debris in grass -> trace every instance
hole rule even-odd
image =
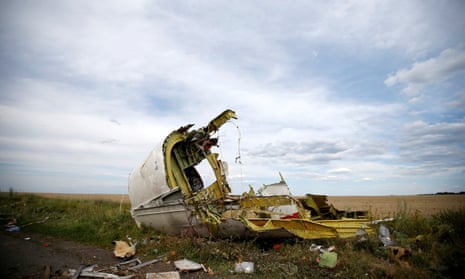
[[[114,251],[114,255],[119,258],[127,259],[130,258],[136,254],[136,244],[138,243],[133,244],[132,242],[128,243],[125,241],[113,241],[113,243],[115,246]]]
[[[415,239],[415,246],[418,251],[418,253],[422,253],[424,248],[425,248],[425,236],[423,235],[417,235]]]
[[[387,218],[375,220],[371,221],[371,224],[377,224],[383,222],[390,222],[395,220],[395,219],[391,217],[392,218]]]
[[[317,263],[318,262],[320,267],[324,267],[333,268],[336,266],[337,262],[337,253],[333,252],[329,252],[323,251],[317,259]]]
[[[117,266],[118,268],[123,267],[130,267],[134,266],[139,265],[142,263],[139,258],[135,258],[135,259],[130,260],[118,263]]]
[[[22,225],[23,228],[34,224],[38,224],[45,223],[49,218],[49,216],[46,216],[44,219],[37,221]]]
[[[203,265],[187,259],[181,259],[183,260],[178,260],[174,262],[175,267],[180,271],[182,272],[189,271],[196,271],[202,269],[205,271],[207,271],[207,270]]]
[[[389,258],[394,261],[398,262],[407,260],[411,254],[411,253],[410,249],[405,248],[398,246],[392,246],[390,247],[389,248]]]
[[[368,233],[362,228],[361,228],[356,232],[355,237],[357,238],[357,242],[362,242],[367,241]]]
[[[142,263],[136,265],[129,268],[129,270],[133,271],[137,271],[139,269],[148,265],[150,265],[158,262],[162,260],[166,255],[163,255],[155,259]]]
[[[241,263],[236,263],[234,271],[237,273],[253,273],[254,271],[254,263],[252,262],[239,262]]]
[[[14,218],[10,218],[8,222],[5,226],[6,227],[11,227],[16,225],[16,219]]]
[[[18,232],[20,231],[20,227],[18,226],[14,226],[16,225],[8,227],[7,227],[6,231],[11,232]]]
[[[172,272],[168,272],[150,273],[146,273],[146,279],[179,279],[181,278],[179,272],[175,271],[170,271]]]
[[[72,276],[72,279],[78,279],[82,271],[85,267],[86,266],[80,266],[78,270],[76,270]]]
[[[135,275],[131,275],[121,276],[110,273],[95,271],[95,269],[96,265],[92,265],[84,268],[79,271],[73,270],[69,270],[69,272],[73,277],[73,279],[76,275],[77,272],[77,277],[85,277],[95,278],[116,279],[128,279],[133,277]]]
[[[320,251],[320,249],[324,246],[320,245],[319,245],[312,243],[310,247],[310,251]]]
[[[385,225],[381,224],[378,229],[379,233],[378,235],[380,240],[384,245],[385,246],[393,246],[397,245],[397,243],[391,239],[389,230]]]
[[[356,237],[363,236],[367,235],[367,232],[362,228],[360,228],[355,234]]]
[[[211,267],[208,267],[206,272],[210,275],[214,275],[215,273]]]
[[[327,248],[323,248],[323,245],[319,245],[312,243],[310,247],[310,251],[314,251],[327,252],[331,252],[335,250],[336,250],[336,248],[335,246],[331,246]]]

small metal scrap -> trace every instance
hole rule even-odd
[[[128,279],[133,277],[135,275],[119,276],[114,274],[102,272],[97,272],[93,271],[95,265],[84,268],[78,275],[78,277],[87,277],[98,278],[102,278],[109,279],[107,278],[114,279]]]
[[[122,267],[127,266],[132,267],[130,266],[140,265],[142,263],[140,259],[139,258],[135,258],[135,259],[130,260],[118,263],[117,266],[118,267]]]
[[[84,266],[80,266],[78,270],[76,271],[72,277],[72,279],[78,279],[81,273],[84,268]]]
[[[155,259],[142,263],[136,265],[129,268],[130,271],[135,271],[135,272],[139,269],[148,265],[156,263],[162,260],[166,255],[165,254]]]

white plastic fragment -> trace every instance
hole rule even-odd
[[[355,234],[356,237],[359,237],[367,235],[367,232],[362,228],[360,228]]]
[[[199,270],[204,268],[203,265],[187,259],[181,259],[183,260],[178,260],[174,262],[176,268],[182,272],[185,271],[194,271]]]
[[[253,273],[254,271],[254,263],[252,262],[242,262],[240,263],[236,263],[235,268],[235,272],[238,273]]]
[[[319,245],[312,243],[310,247],[310,251],[321,251],[319,250],[323,248],[323,246],[321,245]]]
[[[392,218],[389,218],[374,220],[370,223],[372,224],[377,224],[383,222],[387,222],[394,221],[395,219],[391,217]]]

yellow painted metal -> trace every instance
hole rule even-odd
[[[359,219],[345,218],[340,219],[332,220],[319,220],[318,223],[323,225],[332,227],[336,229],[339,233],[342,238],[348,237],[352,237],[359,229],[363,229],[369,234],[374,232],[372,227],[367,225],[371,222],[367,219]]]
[[[287,196],[283,195],[284,196],[248,196],[241,199],[240,202],[241,208],[246,209],[252,210],[256,213],[264,213],[270,215],[287,215],[285,214],[281,214],[278,212],[271,212],[265,209],[271,207],[275,207],[287,205],[295,205],[300,217],[300,218],[304,218],[309,219],[310,217],[310,211],[304,209],[301,203],[296,199],[291,196]]]
[[[290,196],[257,196],[255,197],[245,197],[240,200],[240,205],[241,211],[235,213],[230,211],[231,217],[235,216],[241,220],[245,224],[253,231],[260,233],[265,232],[269,232],[277,230],[285,230],[294,235],[305,239],[326,238],[340,238],[353,237],[360,228],[364,228],[369,233],[371,233],[371,228],[367,227],[368,219],[350,219],[328,220],[314,221],[310,220],[310,212],[302,207],[300,201]],[[299,218],[287,219],[259,218],[254,218],[251,216],[257,216],[261,214],[270,215],[280,215],[265,209],[276,206],[295,204],[299,213]],[[314,206],[319,209],[319,206],[311,199],[307,200],[314,202]],[[311,205],[307,202],[306,206]]]
[[[298,237],[306,239],[325,238],[335,238],[339,236],[337,230],[328,226],[323,225],[306,220],[296,219],[258,219],[242,218],[242,221],[251,229],[256,232],[263,233],[261,232],[273,231],[283,229]]]
[[[317,222],[301,219],[261,219],[247,218],[242,215],[241,220],[252,230],[259,233],[283,229],[298,237],[305,239],[330,238],[343,238],[354,237],[357,231],[362,228],[368,233],[372,233],[372,229],[366,226],[368,220],[334,220],[334,222]]]
[[[223,176],[220,166],[217,159],[219,155],[216,153],[210,153],[212,154],[205,155],[212,168],[215,175],[216,179],[212,184],[198,192],[194,194],[194,196],[188,201],[193,202],[199,202],[207,200],[211,202],[225,198],[226,195],[230,193],[230,189],[226,182],[226,180]]]
[[[215,132],[227,121],[232,118],[238,118],[233,110],[226,110],[211,121],[209,123],[207,127],[199,129],[193,132],[189,132],[189,130],[193,125],[191,124],[172,132],[165,140],[163,148],[168,186],[172,189],[179,186],[184,194],[189,197],[193,196],[192,190],[184,174],[185,163],[194,164],[198,163],[205,158],[207,158],[215,173],[218,187],[215,186],[212,192],[220,192],[216,195],[218,199],[220,194],[223,196],[226,194],[223,180],[220,167],[217,160],[218,155],[212,154],[208,151],[202,151],[203,155],[192,157],[196,160],[193,163],[188,160],[186,162],[176,157],[175,152],[176,145],[179,143],[186,143],[197,148],[196,143],[190,142],[186,142],[190,133],[196,135]],[[210,135],[204,135],[207,137]]]
[[[328,204],[327,201],[327,196],[323,195],[308,194],[304,197],[299,198],[305,206],[312,209],[316,212],[316,216],[320,216],[322,215],[329,214],[333,216],[337,216],[337,212],[333,206]]]
[[[300,204],[298,201],[293,199],[289,196],[255,196],[253,197],[246,197],[240,200],[240,203],[242,208],[258,207],[263,207],[278,206],[283,205]]]
[[[207,159],[214,172],[217,181],[207,188],[214,188],[215,195],[215,199],[217,199],[224,198],[226,194],[227,194],[231,191],[227,185],[225,177],[224,178],[221,169],[221,167],[218,160],[218,155],[217,153],[213,153],[206,156]]]
[[[181,170],[176,158],[173,158],[173,149],[176,144],[182,142],[186,140],[186,136],[178,131],[174,131],[166,139],[164,143],[164,154],[165,164],[167,179],[168,186],[172,189],[179,186],[182,192],[188,196],[192,196],[192,191],[189,186],[187,181]]]
[[[237,117],[234,111],[230,110],[226,110],[214,119],[208,123],[208,131],[210,132],[218,130],[218,128],[232,118],[237,119]]]

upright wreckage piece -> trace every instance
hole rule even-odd
[[[130,174],[128,188],[132,214],[138,226],[143,225],[152,227],[164,233],[175,235],[189,233],[204,237],[225,237],[229,238],[256,237],[298,237],[306,239],[348,237],[354,236],[359,229],[371,230],[368,219],[363,219],[366,212],[346,212],[337,210],[327,203],[327,197],[323,195],[292,196],[287,185],[282,176],[279,183],[266,185],[255,194],[254,191],[240,195],[232,195],[227,179],[227,164],[218,159],[218,153],[211,152],[211,148],[217,145],[218,139],[213,137],[220,127],[230,119],[237,118],[235,112],[226,110],[202,128],[191,130],[193,124],[183,126],[169,134],[166,139],[155,147],[141,166],[137,168]],[[215,181],[210,185],[205,186],[204,181],[195,166],[206,159],[215,176]]]

